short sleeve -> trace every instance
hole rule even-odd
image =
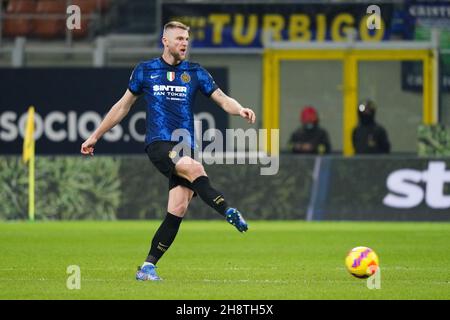
[[[143,89],[144,76],[143,75],[143,66],[144,65],[140,64],[135,67],[135,68],[132,73],[129,82],[128,89],[135,95],[139,95],[142,93]]]
[[[204,68],[200,67],[197,72],[197,75],[199,83],[199,88],[202,93],[206,96],[209,97],[218,87],[214,80],[208,71],[207,72]]]

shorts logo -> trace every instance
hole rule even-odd
[[[175,72],[167,72],[167,80],[172,81],[175,79]]]
[[[189,83],[191,79],[188,73],[184,72],[181,76],[181,79],[183,83]]]
[[[213,200],[217,205],[218,205],[224,201],[224,200],[223,196],[220,195]]]
[[[176,151],[172,150],[170,151],[169,151],[168,155],[170,159],[174,159],[176,157],[177,153]]]

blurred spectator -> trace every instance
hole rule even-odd
[[[300,115],[301,127],[292,134],[290,141],[290,146],[293,153],[310,154],[321,154],[330,153],[331,147],[327,131],[323,129],[319,126],[319,118],[316,109],[311,106],[305,106]]]
[[[390,153],[390,144],[386,130],[381,125],[377,124],[375,120],[376,107],[372,100],[366,100],[359,104],[358,109],[359,124],[353,131],[352,139],[354,148],[357,154],[375,154]]]

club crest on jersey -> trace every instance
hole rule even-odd
[[[175,72],[167,72],[167,80],[172,81],[175,79]]]
[[[181,79],[183,83],[189,83],[191,79],[189,74],[185,72],[183,72],[182,76],[181,74]]]

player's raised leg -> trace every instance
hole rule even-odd
[[[213,188],[202,164],[190,157],[184,156],[177,163],[175,167],[176,174],[188,180],[192,183],[193,188],[203,201],[218,212],[220,214],[225,217],[228,222],[236,227],[238,231],[243,232],[248,231],[248,226],[241,214],[236,208],[229,207],[222,193]]]
[[[166,217],[153,237],[150,250],[147,258],[142,267],[138,268],[136,275],[136,280],[162,280],[156,273],[156,264],[158,261],[169,248],[173,242],[178,232],[181,223],[193,195],[193,191],[183,186],[177,186],[169,191],[169,197]]]

